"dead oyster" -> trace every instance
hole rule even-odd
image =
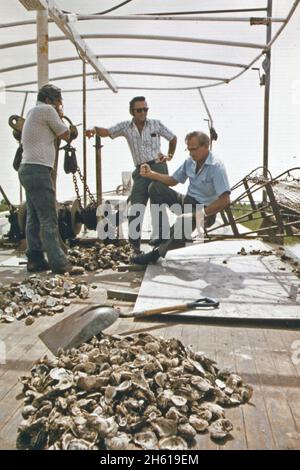
[[[35,322],[35,318],[32,316],[28,316],[25,320],[25,325],[29,326],[33,324]]]
[[[211,412],[214,419],[218,419],[226,417],[225,416],[224,409],[220,406],[214,403],[212,403],[206,402],[208,403],[201,404],[200,409],[205,410],[207,410]]]
[[[241,402],[244,403],[245,403],[249,402],[253,394],[253,387],[249,385],[244,385],[238,389],[238,394],[241,398]]]
[[[157,448],[157,445],[158,441],[156,436],[154,432],[149,431],[145,431],[147,432],[143,432],[135,434],[134,438],[134,442],[145,450],[152,450]]]
[[[210,427],[210,434],[212,439],[220,440],[226,438],[230,432],[231,431],[233,430],[233,426],[231,422],[227,419],[219,419],[211,424]]]
[[[166,415],[165,415],[167,419],[169,419],[173,420],[178,421],[184,417],[184,413],[183,415],[176,407],[172,407],[167,411]]]
[[[96,376],[89,376],[79,377],[77,382],[77,386],[82,390],[89,392],[100,389],[103,387],[107,386],[109,379],[108,377],[102,377],[98,375]]]
[[[115,397],[117,393],[116,387],[115,387],[108,385],[105,390],[105,399],[106,403],[111,403]]]
[[[69,443],[66,449],[67,450],[82,450],[92,450],[93,448],[93,444],[83,439],[77,439],[73,438]]]
[[[236,374],[233,373],[232,375],[231,373],[226,382],[226,386],[234,390],[238,387],[242,385],[242,381],[241,377]]]
[[[191,415],[189,418],[189,423],[197,432],[201,432],[206,431],[207,428],[208,430],[209,424],[206,420],[202,419],[195,415]]]
[[[154,377],[154,379],[156,383],[159,387],[164,388],[167,378],[167,374],[164,373],[160,371],[159,373],[158,371]]]
[[[188,423],[183,423],[185,424],[180,424],[178,427],[178,434],[188,439],[190,439],[196,436],[197,432],[195,428],[190,424]]]
[[[177,434],[177,423],[175,420],[163,418],[157,418],[156,420],[151,422],[151,425],[156,432],[157,432],[160,437],[164,437],[173,436]]]
[[[220,375],[215,363],[199,353],[193,353],[190,348],[185,348],[180,341],[153,337],[148,332],[124,336],[117,335],[109,336],[102,334],[81,345],[68,351],[59,350],[56,358],[43,357],[32,369],[29,376],[21,378],[25,398],[23,414],[25,420],[19,428],[18,446],[25,449],[38,448],[65,449],[69,448],[90,449],[122,449],[179,448],[185,449],[191,445],[196,434],[209,430],[213,439],[222,439],[230,432],[231,424],[226,421],[224,409],[218,403],[234,405],[249,401],[253,388],[242,382],[237,374],[231,373]],[[63,277],[49,280],[47,285],[52,291],[66,282]],[[144,350],[145,346],[154,344],[159,346],[159,353],[154,355]],[[195,362],[200,364],[205,372],[201,374]],[[74,283],[74,295],[80,288]],[[31,306],[32,312],[37,311],[36,306]]]
[[[182,407],[186,405],[187,403],[187,399],[185,397],[177,395],[172,395],[171,398],[172,403],[176,406],[178,407]]]
[[[125,450],[127,449],[130,442],[130,437],[128,434],[124,433],[120,433],[115,436],[110,438],[106,438],[105,441],[105,445],[108,450]]]
[[[116,391],[121,392],[125,392],[131,389],[132,385],[132,382],[129,380],[128,380],[121,383],[117,386],[115,388]]]
[[[170,450],[187,450],[188,448],[187,442],[181,437],[179,436],[172,436],[170,437],[164,438],[159,441],[159,449]]]
[[[52,379],[55,380],[59,381],[67,377],[70,378],[74,375],[73,374],[65,369],[63,368],[55,368],[51,370],[49,374]]]

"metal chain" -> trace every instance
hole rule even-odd
[[[96,201],[87,184],[85,184],[84,177],[81,172],[79,167],[77,167],[77,171],[80,179],[83,185],[83,186],[87,193],[92,203],[96,206]]]
[[[82,209],[81,199],[80,197],[79,188],[77,183],[77,179],[75,174],[73,174],[72,177],[73,181],[76,194],[77,200],[81,209]]]

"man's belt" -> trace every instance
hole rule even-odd
[[[161,163],[155,159],[152,159],[154,160],[144,162],[137,165],[136,164],[136,168],[140,168],[141,165],[145,164],[152,165],[150,164]]]

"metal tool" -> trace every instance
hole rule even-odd
[[[205,297],[199,299],[195,301],[186,303],[173,305],[136,312],[128,312],[120,313],[120,317],[133,317],[138,318],[157,314],[170,312],[181,311],[181,312],[196,309],[218,308],[220,302],[210,298]]]
[[[119,311],[113,308],[102,305],[89,305],[68,316],[40,334],[39,337],[50,350],[52,353],[56,355],[59,348],[66,350],[74,347],[75,348],[81,344],[89,340],[94,336],[98,334],[116,321],[119,315]]]

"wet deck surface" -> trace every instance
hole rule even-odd
[[[216,324],[202,323],[198,321],[179,319],[175,321],[162,318],[155,318],[137,322],[130,319],[120,319],[105,332],[108,333],[128,334],[141,331],[146,331],[158,336],[179,338],[185,345],[191,345],[193,349],[202,351],[208,356],[217,361],[219,366],[233,369],[255,388],[252,403],[232,409],[227,409],[226,415],[234,423],[233,439],[220,446],[211,441],[208,435],[198,436],[196,449],[300,449],[300,413],[299,409],[300,395],[300,354],[292,348],[300,344],[300,329],[284,327],[279,328],[246,326],[236,324],[226,325],[226,321]],[[6,349],[6,364],[0,365],[0,449],[14,449],[18,426],[21,420],[22,400],[20,396],[21,386],[18,382],[18,377],[27,373],[36,359],[49,352],[39,339],[38,334],[85,303],[105,301],[107,288],[123,288],[138,291],[144,272],[122,273],[107,271],[90,278],[99,286],[90,299],[74,303],[61,314],[51,317],[39,317],[32,326],[25,326],[24,320],[9,324],[0,324],[0,338]],[[0,268],[1,282],[8,283],[18,278],[23,280],[25,268]],[[11,252],[0,252],[0,261],[11,256]]]

